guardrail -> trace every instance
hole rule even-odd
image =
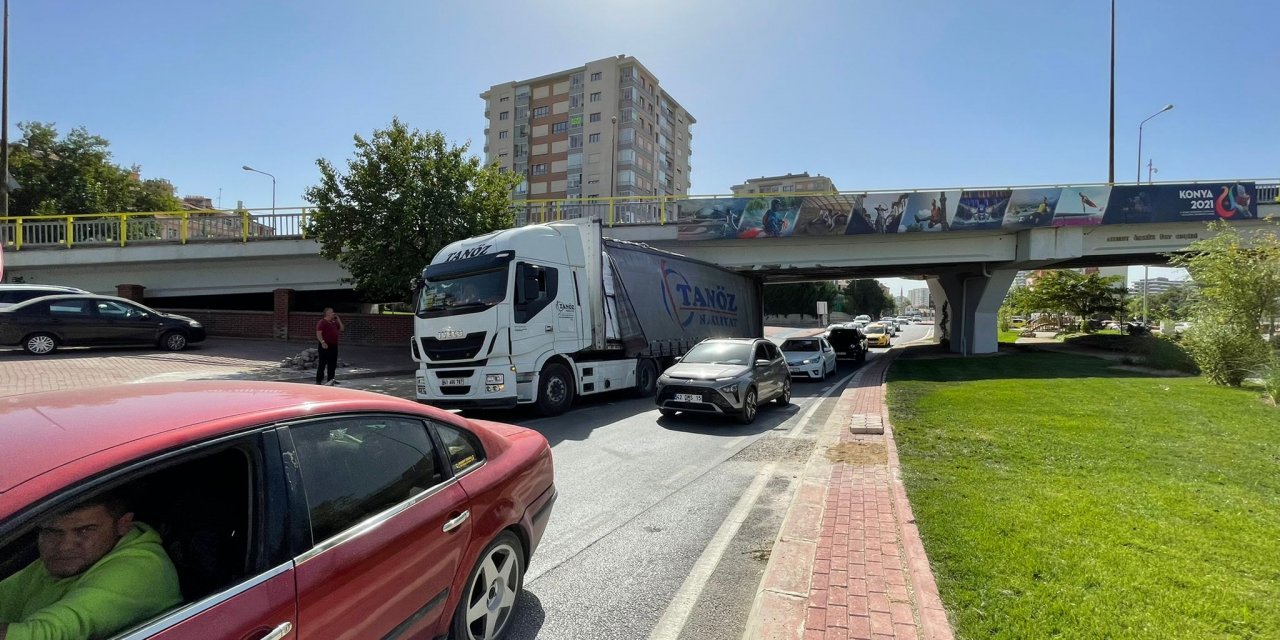
[[[222,211],[195,211],[57,215],[12,217],[0,219],[0,240],[6,249],[15,250],[44,247],[125,246],[137,244],[203,241],[232,241],[247,242],[252,240],[305,238],[306,224],[310,214],[308,208],[288,208]]]

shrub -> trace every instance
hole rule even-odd
[[[1260,370],[1263,365],[1272,360],[1269,346],[1256,331],[1226,323],[1216,322],[1200,322],[1187,331],[1184,340],[1184,345],[1206,377],[1213,383],[1234,386],[1239,386],[1246,378]]]
[[[1265,394],[1274,405],[1280,405],[1280,355],[1273,354],[1271,362],[1263,367],[1260,374]]]

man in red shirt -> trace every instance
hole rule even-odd
[[[319,353],[316,376],[316,384],[337,384],[334,378],[336,372],[339,336],[345,328],[341,319],[330,306],[324,309],[324,316],[318,323],[316,327],[316,337],[318,341]],[[327,379],[325,373],[327,367]]]

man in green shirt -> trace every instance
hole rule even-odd
[[[146,524],[136,522],[123,499],[113,494],[103,494],[56,515],[41,524],[38,534],[39,559],[0,582],[0,640],[86,640],[106,637],[167,610],[182,602],[176,570],[162,547],[159,535]]]

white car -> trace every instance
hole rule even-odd
[[[877,322],[884,325],[887,331],[890,336],[897,336],[899,332],[899,327],[894,318],[884,318]]]
[[[819,336],[790,338],[784,341],[780,347],[789,370],[792,376],[802,376],[820,380],[835,372],[837,366],[835,350],[825,337]]]

